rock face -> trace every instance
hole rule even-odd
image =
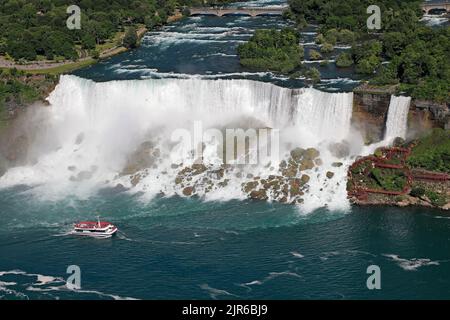
[[[365,86],[361,86],[354,89],[353,111],[352,118],[352,126],[361,132],[366,143],[371,143],[379,141],[383,138],[385,124],[389,107],[391,95],[395,92],[395,88],[388,89],[383,91],[369,88]]]
[[[366,143],[370,143],[377,142],[383,139],[385,124],[388,112],[391,96],[396,90],[395,86],[383,88],[370,87],[366,85],[362,85],[354,89],[354,95],[352,121],[352,126],[361,132]],[[411,101],[410,110],[408,116],[408,128],[407,137],[412,133],[416,135],[429,129],[435,127],[450,129],[450,112],[449,105],[445,103],[436,103],[431,101],[419,100],[415,99]]]
[[[415,99],[411,102],[411,106],[409,115],[408,120],[408,127],[411,132],[416,132],[419,134],[428,130],[435,127],[440,127],[446,129],[450,129],[450,109],[448,104],[444,103],[437,103],[429,101]]]

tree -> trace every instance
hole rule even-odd
[[[128,28],[123,39],[123,46],[130,49],[131,48],[136,48],[138,39],[136,28],[132,26]]]
[[[322,49],[320,49],[322,53],[329,53],[333,51],[334,50],[334,46],[332,44],[328,43],[324,43],[321,48]]]
[[[317,83],[320,82],[321,78],[321,77],[320,73],[318,69],[314,67],[311,68],[310,68],[305,72],[305,76],[313,83]]]
[[[353,64],[353,60],[350,53],[345,52],[343,53],[342,53],[337,57],[336,62],[335,61],[337,67],[349,67]]]
[[[318,60],[322,59],[322,55],[316,50],[312,49],[309,52],[309,56],[311,60]]]

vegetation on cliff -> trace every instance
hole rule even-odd
[[[412,167],[422,168],[433,171],[438,171],[450,173],[450,130],[447,130],[436,128],[417,141],[417,145],[412,150],[412,152],[408,160],[408,164]]]
[[[304,54],[303,48],[299,46],[299,37],[297,33],[294,29],[286,28],[279,31],[273,29],[269,30],[257,30],[247,43],[242,44],[238,47],[238,51],[240,59],[240,63],[244,66],[258,70],[267,70],[285,73],[289,73],[300,65]]]
[[[49,75],[33,75],[14,69],[9,70],[0,70],[0,127],[6,126],[7,122],[14,114],[17,109],[37,100],[42,99],[46,96],[56,83],[57,79],[55,76]]]

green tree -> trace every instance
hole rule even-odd
[[[136,28],[132,26],[133,27],[129,27],[126,32],[123,41],[123,46],[125,46],[127,48],[136,48],[138,39],[137,34]]]

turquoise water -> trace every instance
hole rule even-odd
[[[197,199],[159,198],[144,204],[136,196],[108,191],[85,201],[67,199],[56,203],[30,199],[26,190],[1,190],[0,205],[0,297],[11,299],[55,299],[59,298],[84,299],[136,298],[141,299],[273,299],[358,299],[387,298],[404,299],[427,298],[450,299],[450,243],[449,238],[450,216],[445,216],[439,211],[420,209],[405,209],[378,207],[354,208],[348,213],[330,212],[320,210],[306,216],[300,213],[292,206],[250,201],[214,202],[203,202]],[[91,211],[101,210],[104,218],[118,225],[121,232],[114,238],[103,240],[81,238],[65,235],[73,221],[92,218]],[[63,282],[69,275],[65,273],[68,265],[78,265],[81,269],[81,291],[67,291]],[[366,268],[373,263],[381,267],[381,290],[367,290],[366,285]]]
[[[306,215],[294,206],[254,201],[207,202],[196,198],[160,197],[144,202],[139,194],[131,194],[118,189],[103,189],[85,199],[71,197],[55,200],[38,197],[32,186],[23,185],[0,190],[0,299],[117,299],[121,298],[154,299],[411,299],[450,299],[450,216],[442,211],[421,208],[353,207],[349,212],[332,212],[322,209]],[[80,76],[99,81],[150,78],[202,77],[209,78],[246,78],[270,82],[289,87],[304,86],[303,79],[291,79],[268,73],[258,73],[243,69],[239,64],[235,49],[238,44],[247,39],[256,28],[286,25],[277,17],[248,18],[244,17],[193,17],[148,35],[140,48],[76,72]],[[67,234],[74,221],[93,219],[98,211],[102,218],[117,225],[121,231],[114,238],[101,240],[74,237]],[[359,82],[351,70],[335,70],[333,63],[324,66],[314,63],[321,71],[324,80],[317,87],[328,90],[349,90]],[[66,270],[69,265],[78,265],[81,270],[81,290],[72,291],[65,288]],[[366,286],[366,268],[374,264],[381,268],[381,290],[368,290]],[[308,52],[316,31],[313,26],[304,32],[302,41]]]

